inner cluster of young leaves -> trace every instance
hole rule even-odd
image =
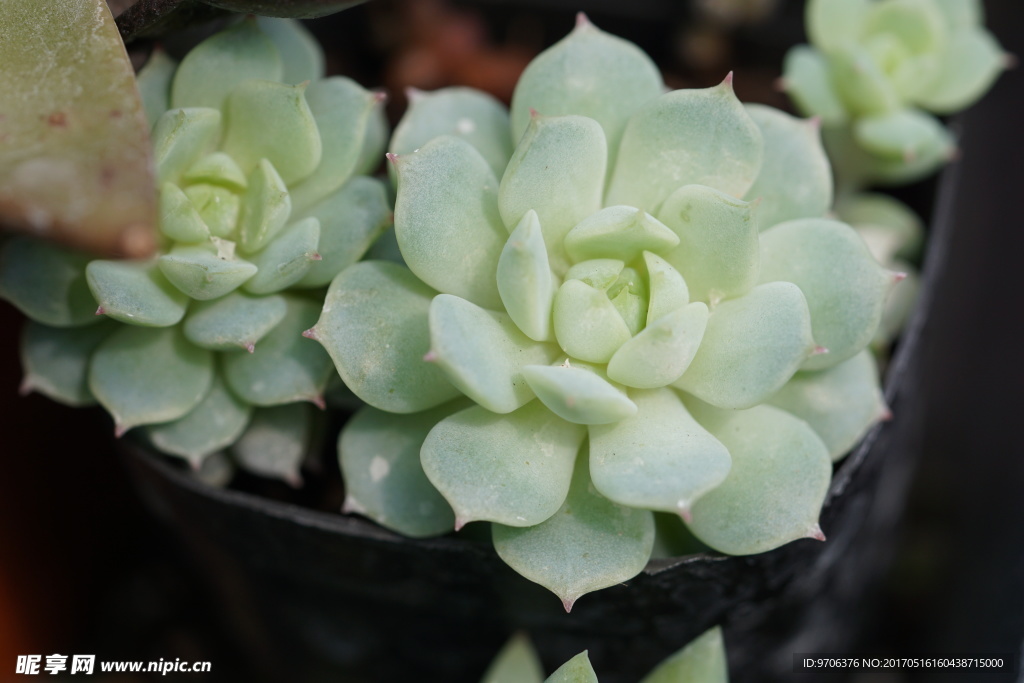
[[[432,535],[475,520],[491,520],[495,547],[510,566],[560,595],[568,609],[579,595],[634,577],[648,561],[654,541],[654,510],[680,515],[698,538],[724,553],[757,553],[801,537],[822,537],[816,523],[831,475],[831,460],[842,455],[885,412],[868,346],[878,326],[885,297],[896,277],[876,262],[850,226],[823,217],[832,203],[831,178],[816,126],[766,107],[740,105],[729,79],[713,89],[665,92],[658,70],[639,49],[582,21],[569,37],[534,59],[517,86],[510,113],[484,94],[462,89],[417,94],[390,144],[398,186],[394,225],[403,263],[364,260],[334,279],[313,335],[330,353],[347,385],[369,405],[348,422],[338,445],[348,494],[346,507],[411,536]]]

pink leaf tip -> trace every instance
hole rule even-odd
[[[562,599],[562,604],[566,612],[570,614],[577,598],[575,597],[567,597]]]
[[[99,306],[94,314],[98,316],[100,315],[104,315],[106,312],[103,306]]]
[[[245,350],[249,352],[250,354],[254,353],[255,349],[255,345],[253,342],[249,342],[245,344],[244,345]]]
[[[822,121],[821,117],[816,115],[811,117],[807,121],[808,126],[812,131],[816,132],[820,131],[822,125]]]
[[[531,107],[530,109],[529,107],[529,112],[531,119],[532,120],[536,119],[542,115],[535,109]]]
[[[816,540],[823,542],[826,541],[826,537],[818,524],[815,524],[810,530],[807,537]]]
[[[883,422],[887,422],[893,420],[893,413],[891,409],[888,405],[883,404],[879,412],[878,419]]]
[[[731,89],[733,88],[734,76],[734,71],[729,71],[721,83],[721,85],[729,87]]]
[[[585,12],[580,11],[576,15],[576,20],[575,27],[578,29],[592,27],[594,26],[587,16]]]
[[[385,90],[381,89],[377,89],[370,92],[375,105],[386,103],[389,97],[388,94]]]
[[[313,396],[307,399],[321,410],[326,410],[325,398],[321,395],[316,395],[318,396]]]
[[[1007,52],[1003,54],[1002,59],[1002,65],[1005,70],[1011,70],[1016,69],[1019,63],[1019,59],[1015,54]]]
[[[119,422],[115,422],[115,429],[114,433],[116,438],[121,438],[130,428]]]
[[[438,354],[433,350],[429,350],[423,357],[424,362],[436,362],[438,359]]]
[[[389,162],[397,164],[398,158],[399,160],[399,155],[394,153],[389,152],[385,154],[386,158]]]
[[[454,529],[457,533],[460,530],[470,521],[460,517],[456,517],[454,524]]]
[[[322,261],[322,256],[321,254],[317,252],[314,252],[308,256],[311,261]]]
[[[315,327],[305,330],[302,334],[303,337],[318,341],[319,339],[318,333]]]
[[[693,518],[691,508],[688,502],[680,501],[677,507],[677,511],[682,520],[688,524],[692,522]]]
[[[18,394],[23,397],[29,395],[33,390],[33,386],[30,377],[26,375],[23,379],[19,386],[18,390]]]
[[[829,349],[820,345],[816,345],[811,351],[811,356],[816,356],[825,354],[829,353]]]
[[[898,271],[892,273],[892,280],[894,284],[898,283],[906,279],[909,273]]]

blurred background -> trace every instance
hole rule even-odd
[[[921,348],[928,381],[917,392],[925,404],[926,431],[903,510],[899,548],[874,601],[863,604],[869,625],[850,652],[904,655],[1003,653],[1020,659],[1024,645],[1024,323],[1024,218],[1019,207],[1024,189],[1024,73],[1019,69],[1004,73],[988,95],[959,119],[962,148],[949,267],[935,294],[938,302]],[[18,332],[22,318],[10,305],[0,301],[0,543],[0,680],[13,679],[16,654],[97,654],[101,659],[212,660],[215,672],[202,680],[246,680],[246,663],[221,630],[206,589],[172,534],[157,523],[137,498],[114,449],[112,424],[100,410],[72,410],[35,395],[19,397]],[[308,23],[328,49],[328,72],[347,74],[367,86],[385,85],[393,123],[404,109],[406,87],[429,89],[458,84],[484,88],[507,101],[520,71],[534,55],[570,31],[576,10],[584,9],[596,25],[642,45],[662,69],[671,87],[704,87],[718,83],[732,69],[739,98],[786,108],[786,98],[773,88],[786,48],[802,41],[802,3],[791,0],[606,0],[374,0],[337,15]],[[987,24],[1008,52],[1024,56],[1024,4],[1017,0],[986,0]],[[962,673],[931,671],[850,677],[856,683],[976,680]],[[909,192],[926,215],[931,204]],[[110,1],[115,13],[133,3]]]

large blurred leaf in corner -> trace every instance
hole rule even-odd
[[[0,222],[4,227],[19,229],[50,239],[105,255],[139,257],[148,255],[155,247],[156,202],[148,127],[127,55],[105,0],[3,0],[0,16]]]

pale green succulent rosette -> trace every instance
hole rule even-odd
[[[363,261],[342,272],[331,284],[323,313],[311,332],[330,352],[346,384],[369,405],[346,427],[339,453],[350,509],[410,536],[437,534],[476,520],[491,521],[496,552],[518,572],[556,592],[567,608],[582,594],[624,581],[644,569],[654,544],[654,511],[678,514],[703,542],[727,553],[759,553],[799,538],[822,536],[816,522],[831,478],[831,445],[861,436],[881,410],[860,411],[852,419],[839,396],[852,385],[876,402],[878,381],[872,365],[856,361],[875,333],[892,280],[850,226],[823,217],[831,204],[831,179],[816,125],[765,107],[740,105],[728,79],[715,88],[666,92],[654,64],[636,47],[582,21],[569,37],[534,59],[517,86],[510,114],[486,95],[458,89],[419,95],[393,137],[397,175],[396,236],[404,262]],[[821,384],[836,400],[810,419],[765,404],[780,392],[801,393],[789,383]],[[389,434],[412,426],[398,445]]]
[[[139,88],[153,127],[162,245],[158,257],[146,262],[94,260],[26,239],[12,238],[0,254],[0,293],[32,318],[23,336],[24,387],[73,405],[101,404],[113,415],[118,435],[136,427],[161,451],[186,459],[197,469],[212,455],[230,447],[237,462],[250,470],[296,483],[324,389],[335,368],[321,346],[301,336],[319,317],[327,283],[361,257],[390,221],[386,186],[364,174],[384,150],[371,131],[380,124],[380,97],[345,78],[323,78],[323,57],[311,36],[296,21],[247,19],[201,43],[178,64],[160,53],[139,73]],[[208,478],[223,481],[223,464]]]
[[[809,0],[806,10],[806,27],[811,44],[794,47],[785,58],[783,84],[797,106],[806,115],[820,117],[824,126],[825,142],[836,165],[840,185],[856,187],[871,183],[902,184],[929,175],[951,158],[956,146],[952,136],[935,115],[953,114],[979,100],[1010,61],[983,24],[982,8],[979,0]]]

